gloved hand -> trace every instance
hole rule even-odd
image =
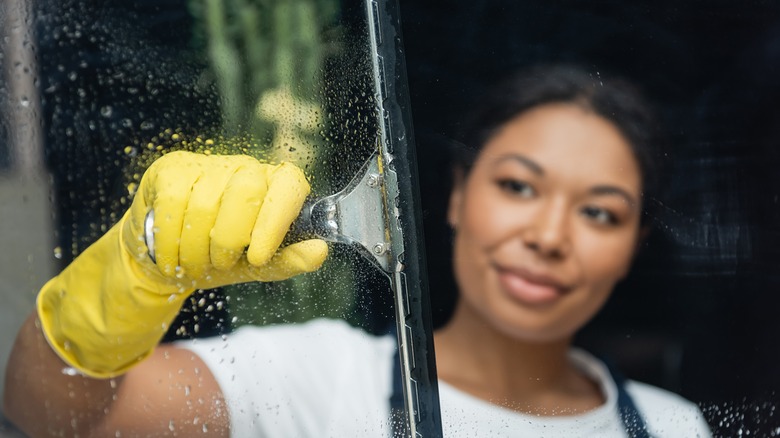
[[[327,245],[322,240],[308,240],[279,248],[310,190],[302,171],[292,164],[268,165],[247,156],[209,156],[186,152],[172,152],[155,161],[145,173],[130,208],[116,225],[41,289],[37,302],[38,314],[48,342],[63,360],[86,375],[103,378],[122,374],[152,352],[185,300],[194,290],[252,281],[275,281],[318,269],[327,255]],[[155,213],[155,235],[156,263],[149,258],[144,239],[144,219],[151,208]]]

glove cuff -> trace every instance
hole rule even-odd
[[[84,374],[96,378],[108,378],[122,374],[149,356],[177,314],[183,302],[192,291],[170,283],[161,274],[150,272],[152,268],[140,265],[123,247],[121,237],[123,220],[87,249],[59,274],[44,285],[37,298],[37,310],[46,339],[53,349],[65,362]]]

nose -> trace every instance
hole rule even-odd
[[[552,199],[539,205],[537,211],[529,219],[521,234],[521,238],[525,246],[546,258],[555,259],[560,259],[569,254],[571,247],[570,224],[568,218],[568,209],[564,199]]]

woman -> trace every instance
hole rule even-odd
[[[486,100],[466,130],[465,143],[472,146],[459,160],[447,218],[454,231],[454,269],[460,296],[450,322],[434,334],[443,413],[453,431],[478,424],[480,419],[495,417],[496,425],[507,422],[506,409],[521,413],[511,421],[528,424],[526,434],[558,436],[620,436],[615,415],[619,390],[601,362],[571,346],[574,334],[597,313],[610,295],[616,283],[626,276],[648,226],[647,202],[657,192],[657,137],[653,120],[635,92],[626,83],[597,81],[583,72],[561,67],[538,69],[513,78]],[[653,436],[708,436],[707,426],[694,406],[658,389],[631,381],[625,388]],[[459,399],[469,410],[449,405],[449,400]]]
[[[321,242],[305,242],[274,255],[308,188],[298,173],[287,168],[258,167],[244,159],[173,154],[148,170],[128,215],[80,263],[79,259],[41,291],[38,314],[52,354],[31,317],[17,342],[8,372],[19,374],[7,385],[6,398],[18,406],[9,416],[32,434],[42,426],[30,415],[46,403],[52,422],[62,421],[62,427],[96,435],[175,433],[184,436],[388,436],[393,382],[394,339],[373,337],[339,322],[320,320],[298,326],[244,327],[228,337],[153,348],[184,297],[193,289],[251,280],[275,280],[318,268],[326,252]],[[646,228],[645,201],[655,191],[654,124],[634,92],[623,84],[594,81],[588,74],[569,68],[549,68],[517,76],[498,89],[473,116],[455,172],[447,219],[454,231],[454,270],[460,298],[450,322],[435,333],[444,436],[709,436],[707,427],[694,404],[655,387],[613,379],[603,364],[585,352],[572,349],[572,336],[601,308],[617,282],[626,276]],[[150,204],[157,215],[157,265],[147,259],[139,228]],[[232,182],[247,167],[268,186],[231,193]],[[197,209],[191,205],[230,208],[261,204],[259,213],[222,215],[220,210],[186,216]],[[109,381],[64,374],[61,359],[89,377],[122,377]],[[231,250],[223,248],[224,232],[245,229]],[[249,217],[259,220],[236,225],[224,218]],[[87,269],[90,258],[101,262],[101,271]],[[261,197],[237,199],[237,193],[262,193]],[[109,280],[85,284],[93,275]],[[85,323],[98,313],[100,324]],[[119,241],[121,258],[113,256]]]

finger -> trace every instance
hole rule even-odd
[[[181,236],[184,213],[190,197],[193,186],[201,175],[201,168],[199,156],[195,154],[176,154],[157,167],[154,185],[150,188],[151,192],[152,206],[155,212],[155,249],[157,264],[161,272],[168,276],[176,276],[176,268],[179,264],[179,247]]]
[[[231,157],[213,156],[204,158],[204,171],[198,180],[194,183],[191,194],[184,213],[179,250],[179,262],[188,278],[200,279],[211,266],[210,251],[210,234],[213,228],[220,210],[220,200],[231,177],[238,168],[239,162]]]
[[[303,273],[312,272],[320,268],[327,257],[328,251],[328,246],[323,240],[313,239],[295,243],[279,250],[268,262],[261,266],[247,266],[248,271],[245,275],[256,281],[262,281],[267,282],[287,279]]]
[[[268,180],[268,190],[261,206],[252,232],[250,244],[247,253],[248,262],[255,266],[260,266],[265,264],[273,257],[288,231],[292,223],[298,215],[310,188],[302,171],[294,165],[289,163],[283,163],[273,170]]]
[[[267,192],[267,186],[265,172],[270,166],[262,164],[250,157],[244,157],[240,166],[232,176],[228,182],[223,195],[219,211],[211,233],[210,255],[213,266],[221,271],[232,268],[237,262],[250,242],[250,236],[260,209]]]

